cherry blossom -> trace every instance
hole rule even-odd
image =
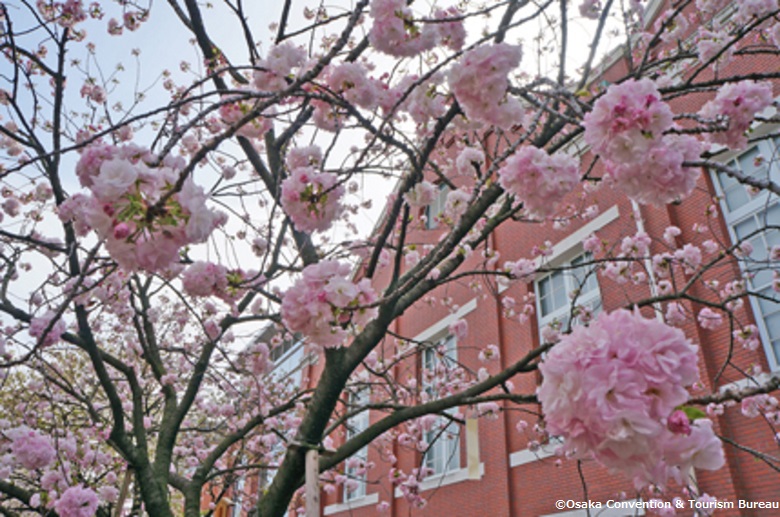
[[[584,116],[585,139],[607,162],[607,179],[637,202],[663,205],[686,197],[692,192],[700,172],[698,168],[682,166],[684,162],[695,161],[701,153],[702,147],[696,138],[686,135],[663,135],[672,125],[672,116],[670,107],[660,99],[660,95],[653,82],[648,79],[629,80],[619,85],[610,86],[605,95],[595,103],[592,111]]]
[[[287,85],[287,81],[297,68],[303,66],[306,58],[306,54],[304,50],[296,46],[289,40],[278,45],[273,46],[269,51],[265,59],[261,60],[258,66],[259,70],[255,71],[253,77],[253,82],[256,89],[263,91],[274,91],[284,89]]]
[[[60,207],[59,217],[64,221],[73,221],[83,234],[93,229],[106,243],[107,250],[120,265],[129,270],[144,269],[148,271],[158,271],[168,268],[177,260],[181,246],[205,241],[214,229],[224,222],[224,216],[206,207],[207,197],[202,189],[188,177],[179,193],[168,197],[159,217],[149,217],[148,208],[157,203],[176,181],[176,169],[183,165],[181,161],[169,158],[163,161],[163,167],[151,168],[146,163],[154,163],[154,157],[148,150],[130,145],[119,148],[100,144],[85,149],[76,168],[81,184],[89,189],[94,196],[77,195],[65,201]]]
[[[423,207],[431,204],[434,200],[436,196],[437,190],[436,186],[427,181],[422,181],[414,186],[411,190],[404,195],[404,198],[410,206],[417,207]]]
[[[518,66],[522,57],[521,47],[502,43],[489,46],[483,46],[465,53],[456,65],[450,70],[449,81],[450,87],[468,119],[493,125],[506,129],[523,123],[524,111],[517,99],[508,93],[509,82],[507,77],[510,71]]]
[[[415,24],[412,12],[406,5],[405,0],[371,0],[370,16],[375,20],[369,34],[369,40],[374,48],[390,55],[398,57],[413,56],[421,52],[432,49],[438,42],[440,35],[434,25],[423,24],[422,28]]]
[[[340,200],[345,191],[344,187],[338,182],[338,178],[334,173],[318,172],[312,167],[303,167],[292,170],[291,175],[282,183],[282,205],[298,231],[309,232],[327,230],[343,210]]]
[[[57,500],[54,504],[54,507],[60,516],[67,517],[93,517],[96,513],[99,501],[97,495],[90,489],[79,485],[67,489]]]
[[[356,105],[369,110],[375,108],[378,101],[377,85],[366,76],[367,71],[364,66],[358,63],[344,63],[330,69],[330,73],[327,79],[328,85],[333,92],[341,94],[345,100]]]
[[[359,328],[367,324],[376,314],[376,309],[365,307],[376,301],[376,296],[367,278],[355,283],[348,279],[350,272],[349,265],[333,261],[325,261],[305,267],[302,277],[286,292],[282,301],[282,316],[286,325],[290,330],[303,333],[314,343],[324,347],[336,347],[345,345],[348,334],[347,330],[354,327]]]
[[[700,111],[701,116],[711,119],[725,126],[725,130],[716,130],[707,136],[711,141],[739,149],[747,145],[746,133],[757,114],[772,104],[773,100],[772,88],[769,83],[760,83],[752,81],[742,81],[737,83],[727,84],[719,90],[715,98],[704,105]]]
[[[752,18],[760,18],[777,11],[778,9],[778,0],[744,0],[739,3],[739,7],[736,16],[739,21],[744,24],[750,22]]]
[[[686,388],[698,380],[697,350],[681,332],[654,319],[646,319],[637,311],[618,310],[611,313],[602,313],[587,327],[576,327],[551,350],[540,367],[544,379],[538,392],[549,434],[564,436],[564,451],[578,458],[592,457],[611,469],[622,471],[632,476],[638,488],[650,484],[665,485],[670,478],[678,479],[691,468],[717,469],[725,461],[720,445],[712,430],[711,422],[700,419],[685,425],[675,409],[689,398]],[[582,406],[592,408],[586,414],[581,411]],[[670,431],[666,422],[671,418],[673,423]],[[690,434],[680,432],[690,425]]]
[[[637,164],[643,161],[662,136],[673,124],[671,108],[663,101],[654,83],[649,79],[634,80],[630,79],[618,85],[611,85],[603,96],[596,101],[591,112],[586,114],[583,121],[585,128],[585,140],[595,151],[609,160],[622,164]]]
[[[578,164],[575,158],[563,154],[549,155],[543,150],[529,146],[520,148],[499,171],[499,182],[503,188],[521,201],[531,217],[543,218],[552,215],[564,196],[573,190],[579,180]]]
[[[47,311],[46,315],[33,318],[30,323],[28,331],[31,336],[38,339],[42,339],[42,346],[46,347],[55,344],[60,340],[61,336],[66,330],[66,323],[60,318],[53,322],[52,321],[56,316],[55,311]]]
[[[406,0],[362,0],[344,9],[325,3],[287,3],[277,20],[259,20],[239,6],[211,16],[204,3],[184,1],[179,12],[123,2],[39,1],[21,9],[1,9],[4,73],[0,74],[0,267],[3,271],[0,340],[0,498],[6,513],[94,516],[132,507],[150,515],[195,517],[218,509],[213,493],[232,498],[240,514],[301,513],[300,468],[309,445],[336,452],[320,456],[323,505],[346,503],[365,474],[368,496],[386,479],[405,501],[380,503],[377,510],[430,506],[439,515],[443,496],[424,478],[449,473],[428,467],[445,441],[463,458],[469,450],[453,430],[475,416],[503,421],[497,428],[520,430],[530,453],[562,436],[559,458],[548,463],[567,477],[577,469],[564,458],[589,459],[630,477],[646,501],[670,485],[676,495],[708,502],[712,482],[734,481],[733,469],[692,481],[690,469],[717,469],[724,463],[718,428],[743,429],[739,418],[755,418],[733,458],[776,446],[780,412],[773,381],[755,365],[778,363],[766,339],[780,286],[780,250],[771,231],[777,162],[774,104],[780,25],[774,19],[778,0],[667,2],[544,2],[518,10],[515,2],[425,4]],[[146,20],[170,30],[170,51],[177,48],[171,14],[193,38],[186,56],[148,48]],[[562,6],[572,29],[592,33],[591,53],[559,23]],[[269,465],[278,472],[267,490],[255,491],[252,480]],[[699,353],[683,333],[713,340]],[[366,417],[371,431],[357,439],[359,429],[353,416]],[[614,41],[631,42],[630,51],[610,48]],[[540,415],[528,413],[532,401],[542,401]],[[707,378],[699,379],[698,362],[707,362]],[[746,391],[720,389],[738,380]],[[625,491],[624,480],[606,488]]]
[[[50,465],[56,459],[56,451],[50,439],[36,431],[23,426],[11,430],[6,433],[11,440],[11,445],[10,450],[14,460],[23,467],[29,470],[41,469]]]

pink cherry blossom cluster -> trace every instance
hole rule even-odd
[[[24,426],[8,430],[4,433],[10,441],[10,451],[14,463],[26,469],[31,470],[41,469],[47,467],[54,462],[56,455],[56,451],[50,438],[41,434],[37,431]]]
[[[713,310],[708,307],[705,307],[699,311],[698,318],[697,318],[699,323],[702,328],[710,330],[714,330],[718,328],[722,325],[723,321],[723,317],[720,313]]]
[[[253,84],[257,90],[270,92],[282,90],[288,86],[287,81],[295,75],[295,71],[304,65],[306,58],[306,52],[301,48],[287,41],[270,49],[265,59],[260,60],[257,66],[258,70],[254,72],[253,79]]]
[[[722,467],[724,460],[721,444],[712,431],[712,422],[706,419],[697,419],[686,424],[675,410],[689,399],[687,387],[698,381],[697,350],[680,330],[670,327],[655,319],[646,319],[637,311],[620,310],[603,313],[588,327],[576,327],[553,348],[540,366],[544,378],[538,394],[544,412],[548,433],[564,437],[563,451],[575,458],[593,457],[608,468],[630,474],[638,489],[652,483],[663,487],[671,477],[678,480],[692,468],[713,470]]]
[[[42,346],[45,347],[52,345],[58,342],[61,336],[66,330],[66,324],[61,318],[52,323],[53,319],[56,315],[54,311],[48,311],[45,315],[32,318],[28,331],[31,336],[41,341]]]
[[[99,502],[107,503],[116,502],[119,491],[114,487],[118,484],[116,474],[109,469],[117,468],[116,457],[104,451],[96,439],[97,428],[87,428],[74,432],[70,430],[57,432],[56,439],[41,431],[22,425],[13,428],[8,420],[0,417],[0,480],[12,479],[17,482],[24,477],[29,481],[24,483],[31,494],[28,505],[42,513],[54,509],[62,516],[93,517]],[[22,413],[27,413],[25,420],[51,420],[53,415],[50,411],[40,412],[41,406],[20,402],[15,408]],[[99,478],[104,485],[97,489],[99,496],[90,488],[75,484],[74,480],[79,478],[87,471]],[[28,383],[28,390],[43,390],[43,383],[36,380]],[[12,476],[13,469],[23,469],[36,472],[18,472]]]
[[[405,76],[398,85],[383,92],[380,101],[382,107],[385,112],[390,112],[397,102],[404,98],[398,107],[407,112],[420,129],[425,129],[434,121],[446,112],[446,96],[441,87],[444,80],[443,74],[437,73],[427,80],[420,83],[420,78],[415,75]]]
[[[446,224],[453,225],[457,223],[469,207],[469,202],[471,198],[471,194],[459,188],[450,191],[447,195],[443,211],[439,219]]]
[[[416,208],[424,207],[431,204],[436,199],[437,189],[435,185],[427,181],[422,181],[414,185],[414,187],[404,194],[404,198],[411,207],[418,207]]]
[[[129,270],[161,271],[170,267],[177,261],[180,248],[187,245],[204,242],[215,228],[223,224],[225,215],[207,208],[207,195],[188,177],[179,193],[169,195],[185,162],[181,159],[167,156],[159,166],[152,166],[156,158],[149,150],[132,145],[120,146],[97,144],[84,149],[76,168],[81,185],[89,189],[92,195],[76,194],[59,206],[59,216],[64,221],[72,221],[78,233],[84,236],[91,228],[103,239],[110,255],[122,267]],[[163,196],[168,196],[162,206],[157,206]],[[156,212],[149,212],[153,206]]]
[[[101,104],[106,101],[106,92],[104,88],[98,85],[94,84],[90,82],[85,82],[80,89],[80,93],[81,97],[86,98],[95,103]]]
[[[383,89],[380,82],[367,76],[367,69],[363,64],[349,62],[331,66],[327,70],[325,79],[328,89],[332,92],[342,97],[346,102],[354,107],[361,107],[368,110],[373,110],[388,93]],[[342,128],[344,120],[348,117],[348,110],[334,103],[319,99],[315,99],[311,102],[314,108],[313,119],[316,127],[328,131],[335,132]]]
[[[431,49],[441,43],[454,50],[460,50],[464,43],[466,35],[460,15],[460,11],[453,7],[446,10],[439,9],[434,13],[435,23],[422,23],[422,28],[419,27],[420,23],[415,20],[412,11],[406,4],[405,0],[372,0],[370,8],[370,15],[374,21],[369,33],[369,41],[374,48],[387,54],[398,57],[409,57]]]
[[[638,259],[649,256],[651,240],[648,234],[644,232],[638,232],[634,235],[624,237],[620,246],[620,252],[614,257],[620,260],[609,261],[603,266],[602,274],[606,277],[623,285],[630,281],[636,284],[645,283],[648,277],[645,272],[639,265]],[[601,249],[602,242],[595,235],[587,239],[584,246],[586,251],[595,252]]]
[[[532,282],[534,279],[535,274],[537,270],[537,266],[534,261],[526,258],[521,258],[514,262],[510,261],[505,262],[504,266],[504,270],[510,274],[511,274],[512,278],[519,279],[527,283]]]
[[[227,301],[235,300],[243,291],[241,284],[245,275],[240,271],[229,271],[224,265],[208,262],[198,261],[188,267],[182,275],[182,284],[185,292],[193,296],[202,297],[215,296]]]
[[[8,121],[4,125],[5,132],[0,133],[0,149],[4,150],[7,155],[13,157],[22,155],[24,148],[17,140],[8,136],[17,133],[19,130],[18,126],[12,121]]]
[[[638,81],[631,79],[623,83],[609,87],[603,97],[596,101],[591,112],[584,116],[585,140],[606,162],[607,178],[630,197],[641,203],[666,204],[688,196],[693,189],[699,174],[699,169],[683,166],[683,162],[695,160],[701,154],[701,146],[696,139],[687,135],[664,135],[673,125],[673,116],[670,107],[663,101],[654,83],[646,78]]]
[[[742,81],[724,85],[718,92],[715,98],[704,105],[699,113],[702,117],[713,120],[717,124],[718,130],[708,134],[708,139],[713,142],[722,144],[737,149],[746,147],[747,143],[746,134],[757,113],[772,105],[773,99],[773,93],[771,84],[767,82]]]
[[[755,418],[762,415],[774,424],[780,423],[780,405],[775,397],[767,394],[760,394],[744,398],[741,403],[741,411],[743,415],[749,418]]]
[[[236,124],[254,110],[254,101],[241,99],[229,103],[230,98],[226,98],[220,107],[219,112],[222,122],[229,126]],[[271,118],[259,114],[257,116],[241,126],[236,133],[237,135],[252,139],[261,139],[265,133],[273,128],[273,122]]]
[[[123,25],[115,18],[111,18],[108,23],[108,32],[110,35],[117,36],[122,34],[125,28],[132,32],[140,28],[141,24],[147,20],[149,12],[145,10],[136,11],[134,10],[128,10],[124,12],[122,19]]]
[[[334,173],[319,172],[312,166],[294,168],[289,177],[282,182],[281,193],[281,202],[285,213],[289,216],[297,230],[304,232],[323,231],[328,229],[336,218],[340,216],[344,208],[340,202],[345,190]]]
[[[699,60],[704,63],[708,62],[718,56],[719,60],[727,63],[731,60],[735,49],[733,45],[726,48],[727,44],[731,42],[731,38],[727,30],[714,30],[712,31],[700,28],[697,34],[697,47],[699,54]]]
[[[562,153],[550,155],[544,150],[531,146],[526,146],[520,148],[514,155],[510,157],[499,171],[499,184],[517,199],[523,202],[525,208],[531,217],[544,218],[553,214],[563,197],[574,189],[579,180],[578,163],[575,158]]]
[[[67,0],[64,2],[46,2],[42,0],[36,1],[36,7],[45,20],[50,21],[56,21],[57,24],[63,27],[72,28],[78,24],[86,20],[89,14],[93,18],[100,18],[93,10],[88,11],[84,9],[84,5],[82,0]]]
[[[55,503],[54,507],[58,514],[64,517],[93,517],[96,513],[98,506],[98,496],[92,490],[81,485],[77,485],[69,488],[63,493]]]
[[[770,14],[778,10],[778,0],[741,0],[738,4],[738,9],[736,19],[739,23],[746,24],[751,22],[753,18],[761,18]]]
[[[746,349],[754,351],[758,349],[761,345],[760,335],[757,326],[752,324],[743,326],[742,328],[732,331],[732,336],[737,344]]]
[[[368,77],[366,67],[360,63],[350,62],[346,62],[330,67],[326,80],[328,86],[333,93],[341,94],[345,101],[365,109],[370,110],[374,109],[378,102],[378,82]]]
[[[376,309],[365,307],[377,301],[377,297],[369,279],[363,279],[355,283],[349,279],[351,269],[349,265],[333,260],[328,260],[305,267],[301,278],[285,292],[282,302],[282,319],[289,330],[304,334],[314,343],[324,347],[336,347],[343,346],[348,336],[347,330],[352,327],[360,328],[366,325],[376,314]]]
[[[289,150],[286,157],[286,163],[288,170],[293,170],[299,168],[312,166],[317,168],[322,162],[323,158],[321,149],[317,146],[309,146],[305,147],[297,147]]]
[[[469,120],[494,125],[506,129],[523,122],[524,111],[518,99],[508,93],[509,84],[508,77],[509,72],[518,66],[522,57],[521,46],[498,43],[498,44],[482,46],[465,53],[449,72],[449,84],[452,92]]]
[[[464,147],[462,151],[461,151],[455,161],[455,169],[459,175],[468,176],[474,176],[475,168],[478,170],[480,166],[484,164],[486,159],[485,154],[482,150],[472,147]]]
[[[673,43],[678,40],[683,40],[690,26],[686,17],[682,14],[675,15],[675,10],[671,9],[663,13],[657,20],[655,24],[655,30],[658,31],[664,30],[660,33],[660,39],[666,43]]]
[[[420,495],[420,479],[425,477],[430,474],[430,469],[424,467],[420,469],[415,468],[408,474],[397,468],[391,468],[389,474],[390,481],[392,485],[397,487],[401,494],[408,503],[416,508],[424,508],[428,502]]]

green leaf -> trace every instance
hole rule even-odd
[[[678,409],[682,410],[691,421],[695,421],[695,420],[708,417],[706,413],[698,407],[687,406],[683,406]]]

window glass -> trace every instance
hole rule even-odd
[[[447,197],[451,189],[446,184],[442,183],[442,184],[437,185],[438,192],[433,202],[427,206],[425,211],[426,219],[426,229],[434,229],[438,227],[439,223],[439,218],[444,210]]]
[[[423,459],[424,466],[431,470],[431,475],[440,475],[460,469],[460,426],[451,422],[446,417],[438,417],[429,430],[425,432],[424,438],[428,446]],[[423,388],[430,398],[435,398],[442,381],[446,379],[446,370],[455,367],[457,356],[457,342],[454,336],[446,336],[438,341],[435,346],[425,348],[422,355],[423,377]]]
[[[540,279],[536,283],[538,302],[540,331],[550,324],[564,331],[567,327],[572,313],[572,302],[576,294],[576,305],[588,308],[593,316],[597,315],[601,309],[601,298],[596,275],[591,266],[592,256],[587,252],[574,257],[571,261],[561,264],[557,270]],[[576,316],[573,324],[579,324],[582,320]]]
[[[345,469],[345,474],[350,481],[345,484],[344,491],[344,501],[350,501],[366,496],[366,476],[364,465],[367,460],[367,447],[363,447],[354,455],[352,460],[348,460]],[[362,411],[348,419],[346,426],[346,439],[348,440],[366,430],[369,426],[369,415],[368,411]],[[365,388],[349,394],[350,404],[349,410],[354,411],[369,404],[370,398],[369,389]]]
[[[766,227],[780,225],[780,202],[775,194],[753,191],[721,172],[713,175],[721,198],[724,217],[735,243],[747,240],[754,247],[751,255],[740,261],[740,265],[747,274],[748,287],[759,296],[751,298],[751,303],[770,364],[774,370],[780,365],[780,296],[771,288],[773,264],[767,262],[769,249],[780,244],[780,231]],[[758,179],[780,180],[780,157],[777,146],[780,138],[769,141],[763,141],[728,163],[745,174]]]

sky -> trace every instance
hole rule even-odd
[[[100,20],[88,20],[82,25],[87,34],[82,42],[73,44],[68,55],[70,62],[66,99],[69,110],[84,111],[87,105],[79,94],[85,71],[100,81],[108,79],[109,103],[114,120],[122,114],[112,108],[118,100],[126,108],[132,105],[139,91],[145,96],[134,109],[134,115],[164,105],[170,100],[169,94],[162,88],[163,70],[168,70],[175,83],[185,85],[201,75],[200,54],[190,34],[176,17],[167,2],[152,2],[148,22],[142,23],[136,31],[125,30],[121,38],[109,35],[107,29],[109,18],[121,18],[122,6],[112,2],[104,2],[105,16]],[[246,43],[224,3],[214,2],[212,7],[203,7],[204,19],[212,38],[235,64],[247,64]],[[368,235],[379,218],[394,181],[381,181],[371,178],[361,181],[358,200],[353,198],[352,202],[371,200],[371,207],[360,211],[354,220],[362,235]],[[282,3],[274,0],[246,1],[248,25],[252,28],[262,56],[269,49],[274,35],[272,24],[279,19]],[[541,65],[533,64],[537,50],[548,44],[553,34],[544,28],[534,27],[522,32],[522,38],[510,34],[508,43],[523,43],[525,56],[521,69],[532,76],[558,59],[556,50],[541,58]],[[572,75],[587,56],[589,36],[594,25],[575,21],[570,28],[571,44],[567,69]],[[78,155],[71,153],[65,159],[63,168],[65,185],[71,194],[81,190],[73,172]],[[500,16],[488,18],[471,18],[467,24],[470,42],[480,36],[485,26],[494,27]],[[21,4],[8,4],[17,30],[34,25],[34,20]],[[303,16],[303,2],[294,1],[289,20],[290,30],[310,23]],[[61,234],[58,221],[49,215],[38,226],[39,232]],[[133,141],[143,146],[149,145],[157,133],[150,128],[138,130]],[[38,277],[51,268],[43,257],[32,258],[33,268],[29,275]],[[370,57],[379,70],[396,65],[394,58],[375,54]],[[331,16],[351,7],[352,2],[337,0],[328,5]],[[334,241],[356,238],[341,227],[331,231],[329,237]],[[46,41],[40,32],[32,32],[24,37],[26,43]],[[336,163],[349,152],[345,143],[335,151]],[[355,145],[361,145],[348,134],[340,141]],[[299,143],[308,144],[311,132],[299,139]],[[193,250],[193,256],[208,256],[204,250]],[[615,39],[609,36],[603,47],[612,46]],[[371,24],[368,20],[358,31],[367,31]],[[420,10],[427,9],[428,3],[417,2]],[[445,7],[456,2],[438,2],[439,6]],[[309,43],[313,42],[302,37],[298,42]],[[321,137],[320,142],[325,146],[328,139]],[[88,52],[92,44],[96,52]],[[277,132],[284,128],[277,124]],[[413,59],[407,66],[414,66]]]

